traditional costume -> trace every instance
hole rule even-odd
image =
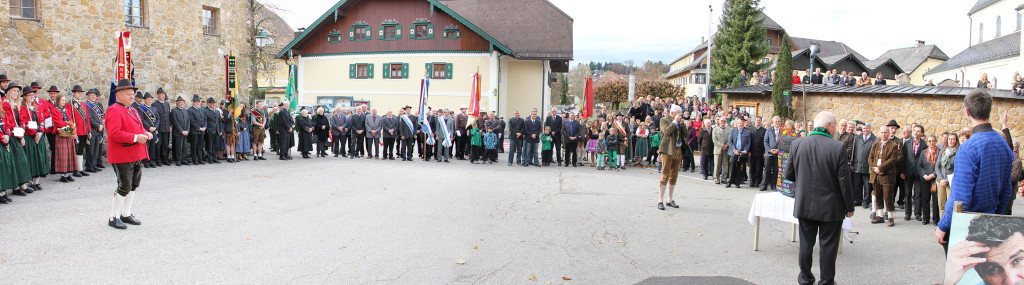
[[[105,125],[108,135],[108,162],[112,164],[118,181],[117,192],[113,195],[111,216],[108,221],[108,225],[119,229],[126,229],[125,223],[141,226],[141,222],[132,215],[131,208],[136,190],[139,186],[141,181],[142,161],[149,159],[145,143],[138,143],[140,136],[145,137],[147,133],[143,126],[141,117],[136,110],[125,105],[121,102],[117,102],[109,107],[105,121]],[[137,90],[128,79],[120,79],[114,93],[122,92],[126,90]]]

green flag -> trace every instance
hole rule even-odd
[[[296,75],[297,71],[295,65],[289,65],[288,86],[287,85],[286,96],[290,103],[289,110],[294,110],[297,106],[296,94],[297,92],[296,87],[297,89]]]

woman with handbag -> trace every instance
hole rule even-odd
[[[8,92],[7,96],[2,104],[2,111],[4,114],[5,127],[11,136],[13,143],[9,143],[10,151],[12,155],[13,165],[14,181],[18,186],[13,193],[20,196],[25,196],[26,193],[32,193],[33,189],[27,188],[27,184],[31,181],[32,176],[29,170],[28,156],[24,149],[25,145],[25,130],[20,127],[17,110],[12,103],[18,96],[20,92],[16,92],[12,93]]]
[[[48,155],[49,147],[47,140],[43,138],[43,133],[40,122],[40,117],[37,104],[35,100],[36,91],[32,90],[21,94],[22,99],[19,109],[19,122],[21,127],[25,129],[25,148],[29,164],[29,171],[33,178],[28,187],[36,191],[42,190],[38,180],[48,175],[50,163]]]
[[[927,146],[925,153],[924,159],[919,159],[917,163],[917,174],[922,178],[918,180],[919,197],[916,197],[917,206],[922,210],[922,224],[926,225],[930,223],[930,218],[937,225],[940,218],[939,211],[939,207],[935,188],[934,188],[937,175],[935,173],[935,163],[941,151],[937,146],[937,138],[933,135],[928,135],[926,140]]]
[[[53,123],[58,133],[56,138],[54,147],[55,151],[54,160],[54,172],[62,177],[58,181],[66,183],[75,181],[72,175],[76,170],[75,144],[77,139],[76,127],[72,121],[68,121],[73,118],[72,114],[73,110],[68,104],[67,96],[57,93],[55,99],[56,104],[55,108],[60,112],[53,117]]]

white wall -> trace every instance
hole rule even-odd
[[[1016,7],[1021,4],[1021,1],[1014,1],[1004,0],[996,3],[971,15],[971,26],[970,41],[971,45],[979,43],[979,38],[982,41],[987,41],[997,37],[997,18],[1001,18],[1001,32],[998,36],[1003,36],[1012,33],[1016,31],[1017,19],[1017,14]],[[979,35],[979,28],[984,27],[981,35]]]
[[[948,70],[925,76],[925,81],[931,79],[936,85],[946,79],[959,79],[961,82],[961,86],[968,87],[975,87],[982,74],[987,73],[990,81],[992,81],[997,89],[1010,89],[1011,87],[1013,74],[1019,70],[1021,60],[1018,56],[1004,59],[966,66],[961,74],[960,68]],[[963,78],[966,77],[966,82]]]

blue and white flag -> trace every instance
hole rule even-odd
[[[429,83],[429,79],[421,79],[421,91],[419,101],[419,116],[418,118],[419,122],[422,126],[422,130],[426,135],[426,140],[427,144],[433,145],[435,142],[434,138],[430,135],[434,133],[433,132],[430,125],[428,120],[429,116],[427,112],[427,106]]]

